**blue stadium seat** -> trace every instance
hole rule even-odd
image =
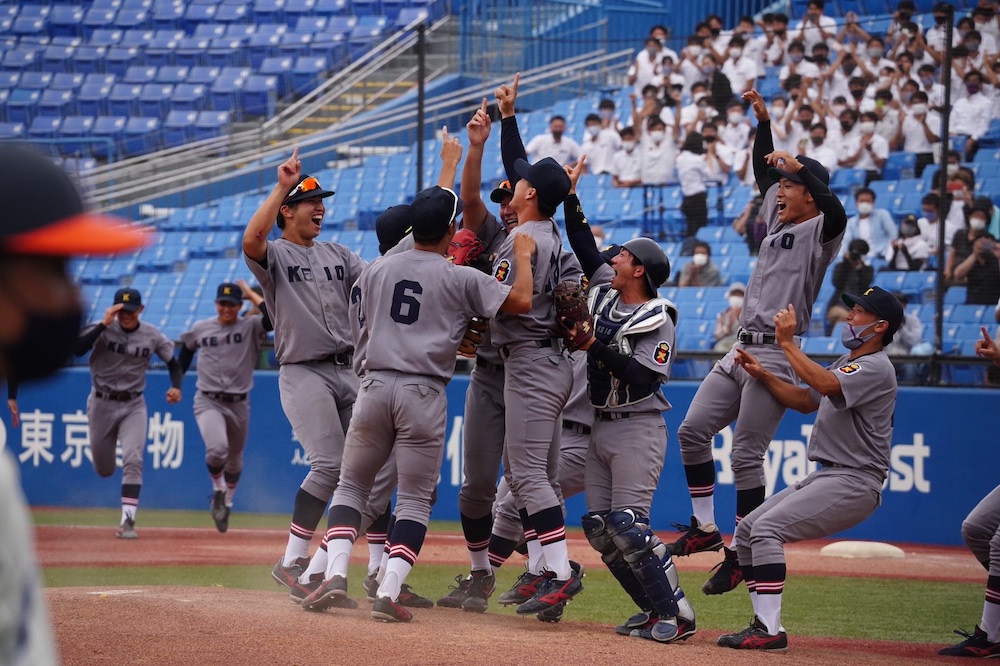
[[[832,177],[830,183],[831,190],[840,195],[849,195],[853,196],[854,191],[859,188],[864,186],[867,175],[865,169],[859,169],[841,168],[836,171]]]
[[[59,72],[54,76],[49,86],[49,90],[68,90],[75,91],[80,89],[86,77],[83,74]]]
[[[264,61],[268,58],[277,56],[281,37],[280,34],[258,33],[251,36],[246,47],[248,53],[251,66],[256,69],[259,69]]]
[[[138,113],[139,103],[139,97],[142,92],[142,85],[125,83],[117,83],[112,87],[107,99],[109,115],[122,116],[130,117]]]
[[[211,40],[206,55],[206,65],[223,67],[237,65],[249,64],[249,57],[243,53],[243,42],[238,39],[232,39],[223,37]]]
[[[274,116],[276,112],[278,77],[256,74],[248,78],[240,94],[240,104],[244,114],[252,116],[263,116],[267,118]]]
[[[73,53],[72,67],[72,71],[86,74],[102,70],[102,64],[107,54],[108,47],[104,46],[98,46],[82,45]]]
[[[82,6],[74,5],[66,5],[56,4],[51,10],[48,20],[48,31],[51,36],[80,36],[82,33],[82,27],[85,11]]]
[[[174,86],[169,102],[170,110],[198,111],[204,110],[206,103],[206,97],[208,93],[208,87],[204,84],[181,83]]]
[[[246,78],[219,75],[221,76],[211,85],[210,92],[210,107],[215,110],[220,111],[236,111],[238,108],[238,96],[246,82]]]
[[[41,66],[42,62],[39,54],[39,50],[22,46],[18,46],[2,53],[2,60],[0,60],[0,70],[23,72],[27,70],[33,70]]]
[[[72,71],[72,59],[78,45],[62,45],[50,44],[43,49],[42,60],[43,66],[47,72],[57,72]]]
[[[142,84],[153,83],[156,79],[158,72],[158,68],[154,66],[136,65],[128,68],[121,82],[127,84]]]
[[[227,130],[230,120],[230,113],[226,111],[203,111],[198,114],[198,118],[195,124],[195,140],[200,140],[219,137]]]
[[[148,117],[160,117],[166,114],[169,108],[171,98],[174,88],[173,84],[157,83],[151,83],[143,85],[139,97],[139,111],[140,115]]]
[[[181,3],[167,2],[158,2],[154,4],[151,16],[151,24],[154,29],[168,29],[183,28],[183,21],[185,10],[185,5]]]
[[[839,338],[823,336],[807,336],[802,339],[802,351],[808,355],[834,355],[839,353],[841,347]]]
[[[44,17],[28,16],[18,16],[14,21],[10,30],[12,34],[22,38],[29,37],[40,37],[45,35],[46,20]]]
[[[921,213],[921,201],[923,197],[923,193],[910,191],[899,195],[894,201],[894,206],[889,210],[898,218],[909,214],[913,214],[919,217]]]
[[[148,117],[130,117],[126,124],[123,135],[123,150],[128,157],[155,151],[160,147],[159,137],[160,119]]]
[[[252,24],[238,23],[231,23],[227,25],[224,37],[228,39],[240,39],[243,43],[247,43],[252,36],[256,33],[256,26]],[[234,7],[237,5],[223,5],[227,7]]]
[[[90,35],[88,43],[92,46],[114,46],[119,44],[123,37],[124,31],[114,28],[101,28],[93,31]]]
[[[28,126],[37,112],[37,104],[41,95],[41,91],[21,88],[16,88],[11,90],[5,106],[6,110],[6,118],[7,122],[16,123],[21,123]]]
[[[356,26],[358,22],[357,17],[351,16],[330,16],[327,26],[326,32],[344,34],[345,36],[350,34]]]
[[[74,112],[76,106],[74,93],[70,90],[43,90],[37,104],[37,110],[40,115],[61,116],[68,115]]]
[[[304,34],[315,34],[324,31],[328,22],[328,18],[323,16],[302,16],[295,19],[295,23],[294,32]]]
[[[226,24],[216,23],[200,23],[193,29],[193,36],[196,37],[210,40],[224,37],[227,28]]]
[[[316,0],[314,11],[317,14],[331,16],[346,13],[349,9],[349,5],[348,0]]]
[[[215,20],[222,23],[239,24],[246,24],[251,15],[248,6],[244,4],[223,3],[218,9],[215,16]]]
[[[85,82],[81,89],[76,94],[77,111],[82,115],[100,116],[108,112],[108,105],[107,101],[111,91],[112,85],[94,82],[90,83]]]
[[[111,73],[123,78],[130,67],[134,66],[136,62],[141,62],[142,57],[140,47],[134,46],[127,47],[121,46],[108,47],[104,61],[104,69],[107,73]]]
[[[356,16],[380,15],[381,11],[380,0],[352,0],[351,5]]]
[[[194,136],[194,126],[197,120],[198,112],[193,110],[189,111],[171,110],[167,115],[166,119],[163,124],[163,135],[164,147],[169,148],[179,146],[192,141]]]
[[[895,151],[889,153],[885,164],[883,168],[882,178],[886,180],[893,180],[914,178],[915,174],[916,153],[904,151]]]
[[[184,29],[188,32],[192,32],[200,25],[213,22],[219,5],[211,4],[196,4],[192,3],[188,5],[184,15],[183,24]]]
[[[948,305],[959,304],[964,304],[966,300],[966,286],[951,286],[946,291],[944,295],[944,304]]]
[[[253,21],[258,24],[265,23],[284,23],[284,15],[283,10],[284,0],[254,0],[253,5]]]
[[[19,71],[9,70],[0,70],[0,89],[9,90],[17,87],[21,77],[21,73]]]
[[[185,66],[174,66],[168,65],[166,66],[160,66],[155,78],[155,82],[162,83],[176,84],[185,82],[190,71],[190,68]]]
[[[382,29],[375,27],[364,27],[360,25],[352,30],[348,38],[351,59],[357,59],[370,49],[374,43],[378,41],[382,35]]]
[[[119,46],[129,47],[134,46],[144,48],[156,37],[156,32],[151,29],[139,29],[123,29],[122,36]]]
[[[110,87],[118,82],[118,76],[112,73],[98,72],[90,73],[84,75],[83,87],[97,85]]]
[[[262,75],[275,77],[277,80],[277,94],[281,99],[289,95],[293,89],[293,83],[292,72],[295,65],[295,60],[291,57],[274,57],[267,58],[260,64],[259,73]]]
[[[176,65],[193,68],[202,64],[207,57],[207,51],[209,47],[210,40],[206,38],[190,37],[185,37],[177,42],[176,48],[173,52],[173,60]]]
[[[300,93],[306,92],[316,87],[325,76],[328,68],[328,63],[326,59],[322,57],[302,56],[296,59],[292,72],[292,81],[293,89]]]
[[[92,144],[79,140],[89,137],[94,127],[95,119],[91,116],[69,116],[64,118],[58,129],[57,136],[59,140],[58,148],[63,155],[80,155],[89,156],[92,151]]]
[[[198,84],[211,85],[220,75],[222,68],[205,66],[194,66],[189,71],[187,82],[191,84]]]
[[[881,207],[886,207],[895,190],[895,181],[885,179],[872,181],[868,184],[868,188],[872,190],[875,195],[877,205]]]
[[[0,122],[0,139],[22,139],[25,137],[26,131],[24,123],[16,122]]]
[[[288,57],[297,57],[307,53],[312,40],[312,34],[306,33],[289,32],[282,35],[279,41],[278,50],[279,56]]]
[[[313,35],[306,54],[311,57],[320,57],[324,58],[334,67],[347,58],[349,53],[347,38],[341,33],[322,32]]]
[[[122,7],[117,13],[114,20],[113,25],[123,29],[143,29],[152,27],[151,22],[151,15],[147,8],[130,8]]]
[[[970,305],[962,303],[954,305],[949,314],[947,320],[948,323],[966,324],[973,324],[992,323],[994,306],[976,305]]]
[[[28,135],[33,139],[54,139],[62,120],[62,116],[57,116],[37,115],[31,122],[28,127]]]
[[[34,89],[43,91],[49,87],[55,75],[51,72],[31,71],[24,71],[21,75],[17,87],[28,89]]]
[[[180,44],[180,40],[170,35],[155,35],[146,47],[143,63],[150,66],[161,68],[171,65],[175,60],[175,56]]]

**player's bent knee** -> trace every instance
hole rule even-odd
[[[606,563],[619,557],[620,553],[607,529],[606,518],[607,512],[597,512],[581,516],[581,525],[588,540],[592,547],[601,554]]]

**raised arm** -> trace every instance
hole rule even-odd
[[[520,73],[516,73],[510,86],[503,84],[495,92],[496,97],[501,116],[501,153],[505,171],[512,188],[520,178],[514,170],[514,164],[517,159],[527,159],[527,155],[522,138],[519,133],[515,116],[515,103],[518,90]]]
[[[586,159],[585,154],[574,168],[564,167],[570,177],[571,183],[571,188],[564,203],[564,209],[566,220],[566,231],[569,242],[587,277],[591,278],[604,261],[596,244],[596,240],[583,211],[582,206],[576,193],[576,186]]]
[[[464,208],[463,213],[463,227],[469,229],[475,233],[480,229],[487,216],[487,208],[481,196],[482,180],[482,162],[485,144],[491,132],[491,121],[487,111],[487,100],[484,98],[480,107],[466,125],[467,135],[469,142],[468,154],[463,166],[460,193]]]
[[[271,192],[250,219],[244,233],[242,244],[244,253],[254,261],[261,262],[266,259],[267,249],[267,237],[275,224],[283,202],[289,190],[295,186],[301,173],[301,163],[298,159],[298,149],[296,146],[291,157],[277,168],[277,182]]]
[[[766,156],[774,151],[770,120],[766,105],[760,93],[755,88],[743,93],[742,98],[751,104],[758,122],[758,129],[755,139],[752,159],[755,179],[762,197],[769,188],[777,182],[768,175],[768,167]]]
[[[442,165],[437,184],[439,187],[453,190],[458,166],[462,156],[462,147],[458,138],[450,136],[447,130],[447,126],[442,126],[442,146],[440,154],[442,161]]]

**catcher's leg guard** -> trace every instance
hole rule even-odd
[[[602,559],[618,582],[641,610],[645,612],[654,611],[653,605],[633,571],[623,557],[622,553],[613,542],[612,537],[607,528],[604,514],[589,514],[582,516],[581,520],[584,531],[591,545],[602,555]]]
[[[667,572],[668,568],[673,570],[672,562],[665,546],[652,531],[649,527],[646,519],[638,515],[631,508],[623,511],[612,511],[606,517],[607,528],[611,533],[614,544],[621,552],[657,613],[662,617],[676,617],[680,610]]]

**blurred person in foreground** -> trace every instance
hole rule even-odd
[[[67,175],[46,157],[24,144],[6,144],[0,155],[0,205],[6,214],[0,228],[0,378],[13,374],[21,384],[51,375],[63,365],[78,334],[81,318],[80,298],[66,271],[68,257],[80,254],[112,254],[135,250],[145,244],[147,236],[137,229],[127,227],[124,220],[84,212],[81,197]],[[21,489],[16,464],[6,451],[0,457],[0,557],[0,664],[42,666],[59,663],[37,569],[30,515]]]

